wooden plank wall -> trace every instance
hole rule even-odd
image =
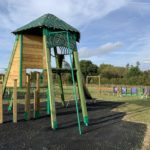
[[[19,82],[19,73],[20,59],[20,40],[19,38],[17,45],[15,54],[13,59],[12,66],[11,66],[9,75],[6,86],[9,87],[13,87],[14,85],[14,79],[17,79]],[[18,81],[18,85],[19,87],[19,83]]]
[[[23,81],[22,85],[25,86],[26,78],[26,69],[42,69],[46,68],[45,55],[43,49],[43,40],[42,36],[28,35],[23,35],[23,41],[22,62],[22,81]],[[13,87],[14,83],[14,79],[18,79],[17,86],[19,86],[19,78],[20,60],[20,40],[19,38],[17,45],[16,51],[14,56],[13,61],[9,75],[7,83],[7,87]]]
[[[43,68],[43,50],[42,37],[38,36],[24,35],[23,36],[23,68],[28,68],[35,69],[33,68],[39,69]]]
[[[23,66],[23,87],[25,84],[26,75],[26,71],[27,67],[29,69],[43,69],[43,41],[42,36],[28,35],[23,35],[23,60],[22,58],[23,64],[22,62]]]

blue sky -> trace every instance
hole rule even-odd
[[[0,0],[0,21],[1,19],[0,30],[0,68],[6,68],[8,64],[11,53],[14,40],[14,35],[10,33],[17,28],[46,13],[50,13],[54,14],[69,23],[73,26],[77,28],[81,31],[81,40],[78,46],[80,57],[80,59],[86,59],[91,60],[98,65],[103,63],[107,63],[112,64],[118,66],[124,66],[129,63],[134,65],[137,61],[140,61],[142,69],[149,69],[150,63],[150,0],[93,0],[53,0],[25,0],[6,0],[4,1]]]

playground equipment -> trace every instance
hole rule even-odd
[[[122,96],[139,96],[143,95],[143,88],[137,87],[133,87],[129,88],[125,87],[121,87],[121,92]]]
[[[143,97],[148,98],[149,95],[150,97],[150,88],[145,86],[143,89],[143,96],[142,94],[141,98],[145,98]]]
[[[0,92],[1,97],[5,95],[6,88],[15,88],[13,93],[17,93],[16,92],[17,87],[21,89],[22,88],[26,88],[25,99],[25,118],[30,119],[30,78],[29,74],[26,79],[27,69],[43,69],[45,72],[45,82],[47,82],[48,87],[48,101],[50,109],[51,121],[51,128],[56,129],[58,124],[57,123],[54,92],[52,73],[57,73],[59,80],[59,84],[61,92],[61,97],[63,105],[65,105],[64,93],[62,84],[61,73],[71,73],[73,86],[73,93],[76,105],[77,116],[80,135],[81,133],[80,120],[78,106],[78,100],[77,96],[75,76],[76,76],[81,106],[84,124],[88,126],[88,117],[85,98],[81,73],[77,49],[76,42],[79,42],[80,38],[80,32],[76,29],[55,16],[51,14],[46,14],[39,18],[20,28],[13,32],[16,36],[16,38],[10,60],[5,76],[1,93]],[[36,87],[35,96],[34,108],[36,109],[35,116],[38,114],[38,107],[39,103],[38,94],[41,87]],[[65,55],[69,55],[70,61],[70,69],[62,69],[62,63]],[[54,52],[56,63],[56,68],[52,68],[51,63],[52,50]],[[16,95],[13,95],[13,107],[16,106]],[[15,112],[16,108],[12,110]],[[13,121],[16,122],[16,119]]]
[[[90,83],[89,82],[89,79],[98,79],[99,90],[100,88],[100,83],[101,85],[100,80],[101,76],[99,75],[97,76],[87,76],[86,79],[86,84]]]
[[[133,87],[128,85],[124,86],[126,85],[123,86],[119,85],[103,85],[99,86],[99,84],[87,84],[89,88],[95,89],[95,93],[96,91],[99,92],[100,90],[102,95],[107,95],[122,96],[140,96],[141,98],[150,96],[150,88],[147,86],[133,86]],[[88,83],[87,81],[86,83]]]
[[[127,87],[123,86],[125,87],[120,87],[114,86],[113,89],[113,93],[114,95],[127,96],[142,96],[144,94],[145,90],[144,88],[140,87]]]
[[[96,79],[98,79],[98,85],[99,93],[101,93],[101,85],[100,80],[101,76],[99,75],[95,76],[87,76],[86,79],[86,84],[88,87],[89,81],[89,80]],[[85,92],[87,96],[86,97],[90,99],[92,99],[92,97],[89,92],[87,88],[86,87],[85,85],[84,88],[85,89],[84,92],[85,90],[84,94]]]

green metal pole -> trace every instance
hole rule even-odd
[[[50,98],[49,93],[47,88],[47,114],[50,115]]]
[[[9,75],[12,64],[13,60],[16,50],[17,44],[18,44],[18,40],[19,38],[18,37],[20,36],[16,35],[15,43],[14,44],[12,53],[10,59],[8,67],[4,80],[3,85],[3,89],[2,94],[4,94],[5,89]]]
[[[58,80],[61,93],[61,95],[62,105],[65,106],[65,100],[64,95],[63,86],[62,82],[61,73],[58,73]],[[62,67],[59,60],[57,52],[57,48],[55,46],[54,48],[54,52],[56,59],[55,57],[56,61],[56,67],[58,68],[62,68]]]
[[[81,103],[82,112],[83,116],[84,123],[87,127],[88,125],[88,117],[86,103],[85,97],[83,89],[83,86],[82,75],[79,62],[78,53],[77,51],[73,51],[74,60],[75,62],[75,66],[77,70],[77,80],[78,84],[79,92]]]
[[[67,34],[67,38],[69,53],[71,65],[71,71],[73,86],[73,93],[75,100],[76,107],[77,117],[78,125],[79,133],[81,136],[82,133],[80,121],[80,118],[78,104],[78,100],[77,96],[76,87],[74,76],[73,63],[71,55],[70,43],[69,38],[68,31]]]
[[[13,100],[13,93],[10,101],[9,104],[9,105],[7,110],[10,111],[12,110]]]
[[[19,85],[21,89],[22,86],[22,58],[23,44],[23,35],[21,33],[20,38],[20,67],[19,78],[20,76]]]
[[[47,69],[48,85],[48,92],[50,99],[50,106],[51,114],[50,112],[51,116],[51,125],[53,129],[56,129],[58,126],[56,118],[56,111],[54,97],[54,89],[53,84],[52,73],[51,62],[49,49],[47,47],[47,38],[46,36],[48,31],[45,29],[43,29],[43,45],[44,51],[46,55],[46,63]]]

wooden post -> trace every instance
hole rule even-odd
[[[75,62],[75,66],[77,70],[77,80],[78,84],[79,92],[81,103],[81,105],[83,117],[84,122],[87,127],[88,123],[88,117],[86,103],[85,97],[83,89],[83,85],[82,76],[80,65],[79,62],[78,53],[75,49],[75,51],[73,51],[74,60]]]
[[[39,83],[40,73],[37,73],[36,76],[36,90],[34,92],[34,118],[38,118],[40,114],[39,115],[40,107],[40,97],[39,99],[40,88]]]
[[[0,83],[0,124],[4,123],[3,122],[3,96],[2,87],[2,83]]]
[[[19,82],[19,86],[22,87],[22,60],[23,46],[23,36],[24,35],[20,34],[20,62],[19,75],[19,80],[20,78]]]
[[[61,94],[62,105],[65,106],[65,100],[64,95],[63,86],[62,82],[61,73],[58,73],[58,80]],[[62,68],[62,65],[58,57],[57,50],[56,46],[55,48],[54,46],[54,51],[55,55],[56,59],[55,57],[56,61],[56,67],[58,68]]]
[[[25,120],[29,120],[30,118],[30,75],[27,75],[26,88],[25,102],[25,112],[24,117],[25,115]]]
[[[37,92],[37,117],[39,117],[40,113],[40,73],[37,73],[37,77],[35,78],[37,78],[36,82]]]
[[[14,82],[13,96],[13,123],[17,123],[17,79],[15,79]]]
[[[36,88],[39,92],[40,88],[39,82],[40,78],[40,73],[38,71],[36,74]]]
[[[50,99],[50,108],[51,114],[50,112],[51,116],[51,127],[54,129],[56,129],[58,125],[57,123],[56,116],[56,111],[54,97],[54,91],[53,80],[52,75],[51,60],[50,53],[48,48],[47,47],[47,40],[46,35],[48,31],[45,29],[43,29],[43,47],[46,57],[46,62],[45,60],[46,64],[47,71],[48,85],[48,92]]]
[[[100,80],[101,76],[99,74],[99,92],[101,95],[101,85]]]
[[[48,86],[47,81],[48,81],[47,78],[47,71],[45,70],[43,70],[43,84],[44,86]]]

